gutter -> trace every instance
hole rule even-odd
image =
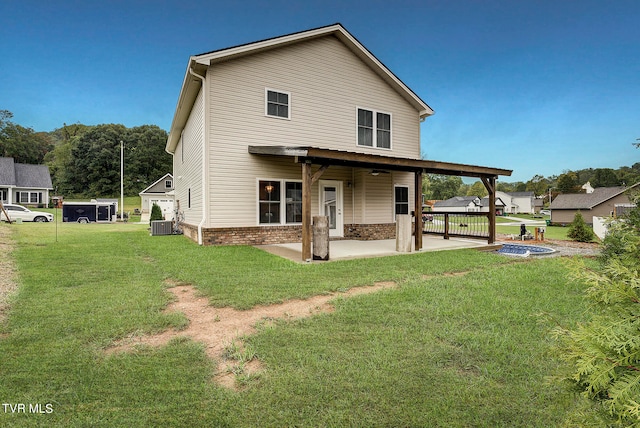
[[[201,88],[203,94],[202,101],[203,115],[202,146],[202,178],[201,176],[202,184],[202,217],[200,222],[198,225],[198,245],[203,245],[203,237],[202,230],[207,218],[207,203],[206,180],[206,131],[207,127],[206,112],[206,96],[204,92],[205,90],[205,78],[195,73],[192,67],[189,68],[189,73],[196,78],[200,79],[201,83],[202,83]]]

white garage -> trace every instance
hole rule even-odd
[[[168,173],[139,193],[141,200],[141,222],[149,222],[151,208],[155,202],[162,210],[165,220],[172,220],[174,217],[174,206],[175,200],[174,193],[173,178],[172,174]]]

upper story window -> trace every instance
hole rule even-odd
[[[357,144],[361,146],[391,149],[391,116],[390,114],[359,108],[357,109],[358,131],[358,139]]]
[[[168,189],[172,188],[173,187],[172,180],[168,179],[169,180],[165,180],[165,188]]]
[[[287,119],[290,119],[290,94],[286,92],[271,90],[266,88],[266,100],[265,113],[267,116]]]

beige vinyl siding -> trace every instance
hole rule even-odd
[[[300,179],[300,165],[294,164],[291,159],[272,159],[248,154],[248,145],[271,145],[310,146],[419,159],[420,153],[418,112],[335,37],[330,36],[212,65],[208,70],[210,105],[210,194],[211,227],[248,226],[257,224],[256,178]],[[386,112],[392,114],[392,150],[357,147],[356,107]],[[265,88],[290,93],[290,120],[265,116]],[[391,207],[393,199],[391,178],[389,174],[384,189],[389,194],[372,199],[372,213],[367,222],[392,222]],[[332,166],[321,178],[344,180],[345,224],[358,215],[350,211],[352,196],[345,182],[352,180],[351,170],[346,168],[339,172]],[[317,184],[312,197],[313,213],[317,213]]]
[[[364,223],[390,223],[394,221],[393,208],[393,184],[391,174],[381,174],[377,176],[373,176],[367,173],[365,180],[365,204],[364,208],[365,214],[365,219]]]
[[[204,127],[202,109],[202,90],[195,102],[184,130],[173,157],[174,183],[176,206],[179,201],[179,209],[184,215],[184,221],[189,224],[198,225],[202,218],[202,144]],[[191,207],[188,206],[188,194],[191,188]],[[181,154],[184,153],[184,160]]]

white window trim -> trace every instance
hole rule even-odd
[[[393,209],[392,207],[394,223],[396,220],[396,206],[397,202],[396,197],[396,189],[400,187],[408,189],[407,190],[407,210],[408,214],[411,214],[411,199],[410,188],[408,185],[400,184],[396,184],[394,185],[393,196]]]
[[[303,222],[294,222],[286,223],[286,183],[302,183],[302,180],[296,179],[282,179],[260,178],[256,178],[256,194],[255,198],[256,202],[256,224],[261,227],[278,226],[284,226],[301,225]],[[280,183],[280,217],[278,223],[260,223],[260,181],[267,181]]]
[[[292,120],[292,97],[290,92],[271,88],[265,87],[264,96],[264,113],[265,117],[273,118],[277,119],[286,120]],[[275,116],[268,114],[268,92],[273,92],[285,94],[288,96],[288,117]]]
[[[372,149],[385,150],[389,151],[393,149],[393,117],[392,113],[388,112],[360,106],[356,106],[355,113],[355,126],[356,130],[355,135],[355,141],[356,147],[361,148],[367,148]],[[359,134],[358,111],[363,110],[369,111],[373,113],[373,145],[371,146],[360,145],[358,139]],[[377,142],[377,113],[389,115],[390,121],[390,148],[378,147]]]

